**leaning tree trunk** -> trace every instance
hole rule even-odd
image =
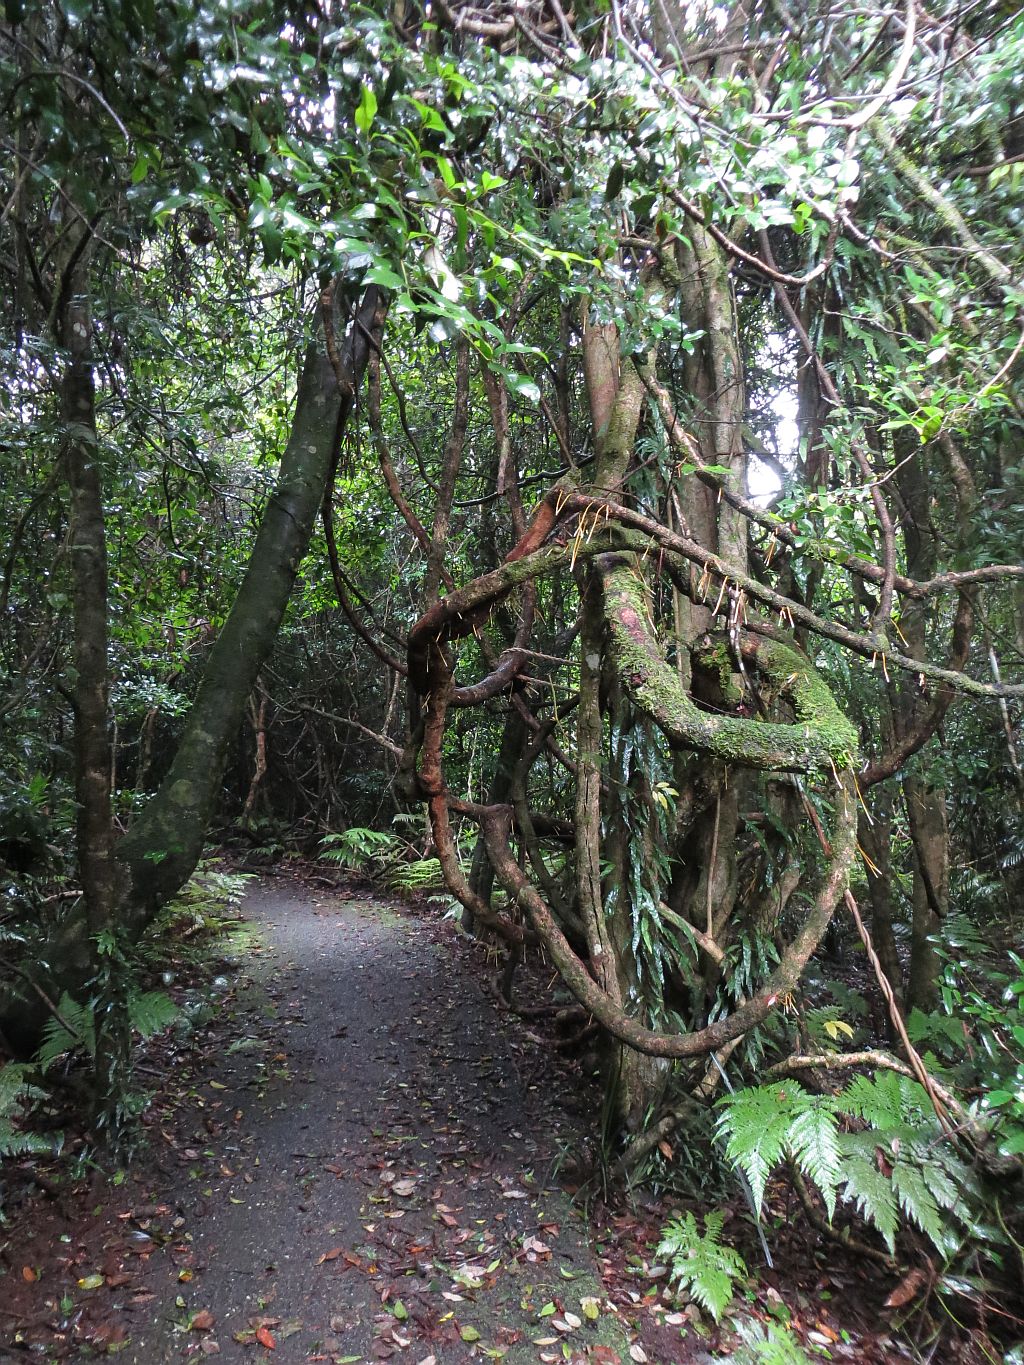
[[[122,888],[110,913],[120,932],[136,941],[158,911],[186,882],[202,853],[208,826],[219,798],[228,753],[260,671],[271,652],[335,462],[340,437],[355,400],[373,341],[382,329],[386,305],[378,288],[370,287],[361,302],[342,354],[329,355],[324,343],[309,344],[300,379],[291,432],[282,459],[276,487],[268,503],[238,595],[212,649],[171,768],[143,813],[114,851],[122,870]],[[86,914],[71,914],[39,958],[46,966],[41,985],[75,992],[91,975],[92,924]],[[47,1012],[22,996],[5,1001],[0,1013],[0,1029],[19,1050],[30,1051],[36,1044]]]

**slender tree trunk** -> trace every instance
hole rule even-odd
[[[119,870],[115,861],[112,810],[112,749],[109,710],[108,629],[108,577],[101,459],[97,429],[88,269],[89,245],[78,243],[62,282],[63,303],[57,319],[58,340],[66,356],[62,385],[63,467],[70,500],[69,556],[74,628],[73,640],[75,741],[76,841],[78,870],[84,901],[83,931],[78,940],[79,970],[93,981],[90,989],[94,1027],[93,1122],[113,1142],[118,1141],[121,1105],[129,1071],[130,1037],[125,994],[127,986],[112,936],[118,931]]]
[[[108,604],[106,539],[92,359],[92,323],[86,271],[79,264],[66,284],[66,299],[58,325],[59,340],[67,356],[62,385],[63,463],[70,499],[69,551],[74,629],[75,780],[77,808],[77,855],[89,933],[92,937],[112,924],[119,880],[113,855],[114,843],[111,803],[111,747],[108,708]]]
[[[158,791],[115,852],[123,886],[116,904],[117,925],[132,939],[139,938],[157,911],[184,885],[202,854],[208,825],[219,798],[228,754],[259,674],[272,649],[334,465],[336,448],[366,367],[372,337],[381,335],[386,308],[379,291],[372,286],[363,298],[342,355],[332,364],[322,344],[309,345],[302,369],[291,433],[282,459],[276,488],[270,497],[239,593],[214,645],[171,768]],[[90,924],[86,915],[72,915],[41,955],[50,989],[78,990],[91,973]],[[0,1006],[0,1028],[20,1051],[34,1049],[47,1013],[19,995]],[[95,764],[97,783],[101,766],[109,776],[110,764]]]

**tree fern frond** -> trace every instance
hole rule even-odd
[[[736,1325],[743,1344],[733,1355],[727,1358],[726,1365],[810,1365],[811,1358],[791,1331],[774,1323],[758,1324],[748,1321]]]
[[[742,1170],[750,1185],[756,1211],[759,1215],[768,1178],[785,1153],[787,1137],[793,1116],[793,1096],[807,1096],[797,1083],[788,1083],[784,1086],[749,1087],[723,1100],[718,1130],[727,1137],[726,1156]]]
[[[44,1027],[43,1041],[36,1055],[40,1069],[44,1071],[65,1053],[81,1048],[90,1056],[95,1055],[95,1026],[92,1012],[88,1006],[81,1005],[66,992],[62,995],[58,1008],[60,1018],[51,1018]]]
[[[940,1250],[944,1247],[944,1226],[939,1209],[919,1166],[903,1161],[898,1161],[893,1168],[892,1185],[901,1207],[909,1218],[919,1227]]]
[[[34,1132],[27,1132],[16,1126],[12,1120],[22,1104],[26,1101],[45,1097],[45,1092],[28,1080],[30,1069],[26,1064],[10,1063],[0,1066],[0,1158],[37,1153],[47,1153],[53,1151],[54,1141]]]
[[[831,1100],[808,1096],[811,1102],[806,1109],[795,1117],[788,1130],[786,1144],[789,1153],[803,1173],[812,1180],[824,1199],[830,1218],[834,1215],[837,1190],[841,1176],[842,1154],[839,1146],[837,1121]]]
[[[859,1154],[852,1154],[848,1146],[842,1170],[842,1196],[845,1202],[852,1202],[865,1219],[875,1225],[891,1253],[895,1251],[895,1237],[900,1222],[896,1196],[891,1182],[871,1159]]]
[[[861,1118],[872,1127],[885,1130],[901,1124],[905,1118],[905,1104],[900,1082],[902,1078],[893,1072],[879,1071],[872,1079],[862,1075],[856,1076],[844,1092],[842,1098],[842,1108],[847,1112]]]

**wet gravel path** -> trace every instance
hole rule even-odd
[[[246,897],[245,915],[257,925],[265,949],[239,1007],[190,1081],[195,1134],[165,1133],[166,1163],[180,1172],[180,1185],[133,1234],[164,1243],[118,1305],[128,1339],[118,1357],[142,1365],[216,1355],[228,1361],[252,1360],[353,1362],[397,1358],[414,1362],[629,1360],[621,1328],[603,1304],[585,1221],[556,1183],[558,1165],[580,1140],[581,1124],[562,1105],[571,1096],[541,1052],[462,970],[460,955],[481,951],[407,912],[283,881],[260,886]]]

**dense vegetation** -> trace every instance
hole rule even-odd
[[[17,1149],[36,1050],[62,1016],[89,1045],[93,1127],[122,1127],[134,1026],[162,1021],[138,949],[194,869],[213,825],[267,847],[386,862],[407,887],[443,881],[472,929],[504,945],[500,990],[517,1006],[516,964],[541,951],[560,971],[584,1031],[600,1026],[609,1156],[619,1172],[671,1179],[672,1151],[712,1142],[747,1174],[755,1207],[784,1164],[820,1234],[855,1235],[878,1257],[927,1243],[952,1296],[1020,1284],[1024,1137],[1024,772],[1020,753],[1024,663],[1024,260],[1022,226],[1024,20],[1014,5],[642,4],[632,0],[243,4],[8,2],[0,29],[0,463],[0,853],[4,876],[0,1148]],[[687,1217],[666,1230],[666,1248],[719,1312],[736,1268],[714,1222]]]

